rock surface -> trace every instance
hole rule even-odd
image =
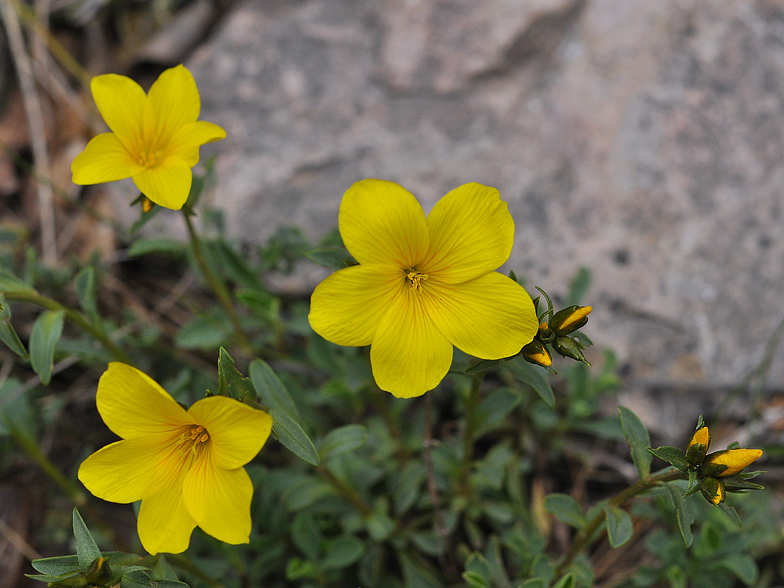
[[[427,210],[452,187],[475,180],[499,188],[516,222],[516,244],[508,267],[554,294],[563,294],[580,265],[590,269],[594,279],[586,301],[595,306],[588,332],[597,344],[616,349],[632,381],[644,385],[728,386],[739,381],[762,357],[764,345],[784,316],[784,235],[781,192],[784,188],[784,2],[777,0],[391,0],[249,0],[237,6],[188,64],[202,89],[202,118],[225,126],[229,138],[202,151],[220,154],[215,205],[225,210],[231,232],[245,241],[261,241],[282,224],[299,224],[315,237],[335,227],[341,195],[354,181],[372,176],[396,181],[417,195]],[[784,369],[776,361],[768,383],[780,388]]]

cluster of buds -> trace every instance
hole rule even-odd
[[[549,347],[562,356],[570,358],[590,366],[583,353],[584,349],[592,343],[582,332],[577,337],[569,336],[574,334],[588,322],[588,316],[592,310],[591,306],[572,305],[557,312],[553,311],[552,301],[546,293],[540,290],[548,303],[548,308],[539,318],[539,329],[532,342],[523,347],[521,354],[526,361],[549,369],[552,364],[552,357]],[[538,315],[540,297],[534,300]]]
[[[685,451],[672,447],[661,447],[651,452],[689,475],[689,484],[685,496],[700,492],[711,503],[718,506],[725,501],[727,492],[742,493],[752,489],[762,489],[763,486],[747,481],[764,472],[743,472],[742,470],[757,460],[764,453],[759,449],[743,449],[732,445],[727,449],[708,453],[711,438],[709,430],[700,417],[696,430],[692,435]]]

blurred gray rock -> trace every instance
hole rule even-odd
[[[643,385],[727,386],[740,380],[762,357],[764,345],[784,316],[784,231],[781,212],[784,187],[784,2],[773,0],[388,0],[250,0],[238,5],[188,63],[202,89],[202,118],[223,125],[229,138],[202,151],[220,154],[215,205],[225,210],[231,232],[246,241],[261,242],[283,223],[303,226],[313,238],[336,226],[340,197],[353,182],[370,176],[396,181],[417,195],[427,210],[452,187],[475,180],[499,188],[517,222],[516,245],[507,267],[554,294],[563,294],[580,265],[591,269],[594,281],[586,301],[595,307],[587,332],[598,345],[616,349],[633,382]],[[768,383],[781,389],[784,368],[776,361]]]

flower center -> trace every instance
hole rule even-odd
[[[203,452],[206,447],[210,437],[208,432],[203,425],[193,425],[185,428],[175,443],[175,446],[180,446],[180,450],[187,454],[190,453],[197,457]]]
[[[139,152],[137,159],[137,163],[145,168],[149,168],[157,166],[162,160],[163,150],[151,151],[143,150]]]
[[[412,289],[419,290],[422,286],[421,281],[429,278],[429,275],[424,273],[419,272],[417,268],[411,268],[404,271],[406,275],[406,279],[411,285]]]

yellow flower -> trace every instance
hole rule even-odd
[[[101,183],[132,177],[139,190],[153,202],[170,209],[180,209],[187,199],[192,183],[192,168],[199,161],[199,147],[206,143],[225,138],[226,134],[222,128],[212,123],[197,120],[200,112],[200,96],[193,76],[182,64],[163,72],[150,89],[148,96],[135,81],[124,76],[113,74],[100,75],[91,79],[91,91],[96,104],[111,132],[94,137],[72,163],[73,182],[82,185]]]
[[[231,544],[248,543],[251,527],[250,506],[253,490],[251,481],[243,466],[256,456],[270,434],[272,421],[268,414],[225,396],[213,396],[197,401],[187,411],[153,380],[132,366],[112,362],[99,381],[96,401],[99,412],[106,425],[123,440],[110,444],[88,457],[80,466],[78,477],[88,490],[98,497],[111,502],[128,503],[142,500],[138,518],[138,533],[143,546],[151,555],[160,552],[179,553],[187,549],[192,531],[197,525],[217,539]]]
[[[729,467],[716,475],[713,477],[727,477],[738,473],[746,467],[761,457],[763,452],[759,449],[732,449],[717,452],[707,456],[705,463],[711,465],[725,465]]]
[[[523,287],[495,270],[508,259],[513,245],[514,221],[496,189],[473,183],[454,188],[437,203],[427,217],[413,195],[395,183],[372,179],[356,182],[344,195],[339,211],[339,228],[346,248],[360,264],[337,271],[317,286],[311,299],[310,324],[317,334],[339,345],[356,346],[371,345],[370,356],[373,375],[379,387],[398,397],[416,397],[436,387],[450,369],[453,345],[471,355],[485,359],[499,359],[516,354],[537,333],[538,323],[533,303]]]

